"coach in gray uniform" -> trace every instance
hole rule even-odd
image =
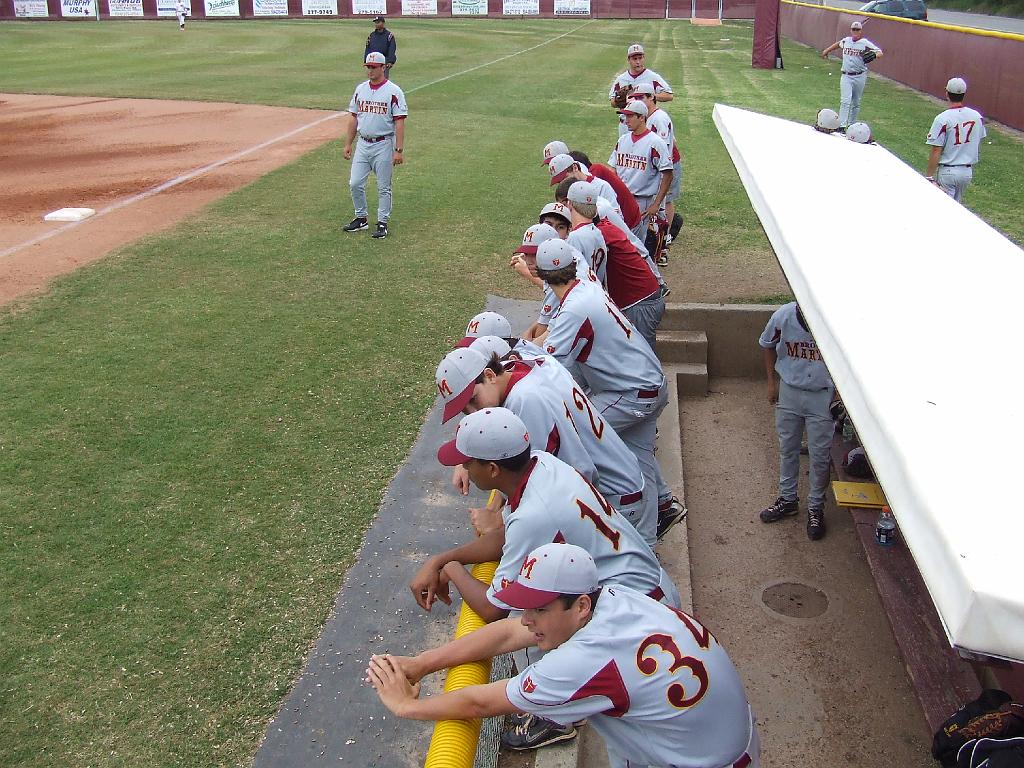
[[[868,63],[864,58],[866,52],[871,51],[873,55],[869,56],[869,61],[883,56],[883,50],[863,36],[863,24],[855,20],[851,25],[851,35],[830,45],[820,53],[824,59],[834,50],[842,48],[842,76],[840,84],[840,124],[842,132],[857,120],[861,99],[867,79]]]
[[[806,426],[810,464],[807,532],[809,539],[816,540],[825,535],[824,504],[826,487],[829,479],[830,446],[835,427],[829,410],[834,390],[833,382],[803,316],[795,301],[781,307],[773,314],[759,339],[764,355],[769,401],[776,404],[776,427],[778,435],[780,456],[780,495],[774,503],[760,512],[761,522],[770,523],[798,513],[798,481],[801,440]]]
[[[342,229],[347,232],[356,232],[368,229],[368,214],[365,187],[371,171],[377,176],[379,202],[376,227],[372,237],[380,239],[387,237],[392,204],[391,186],[393,166],[402,164],[404,155],[405,121],[408,111],[404,92],[386,76],[385,58],[381,53],[371,51],[364,60],[370,78],[357,86],[348,107],[351,117],[348,123],[345,147],[343,153],[346,160],[352,159],[350,187],[356,217]],[[358,141],[353,154],[353,145],[358,133]]]

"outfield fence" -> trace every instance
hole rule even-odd
[[[267,19],[368,18],[382,13],[390,17],[507,18],[617,18],[685,19],[694,18],[754,19],[755,0],[187,0],[191,19]],[[176,0],[0,0],[0,20],[49,20],[174,19],[176,15]]]
[[[871,64],[872,71],[944,100],[946,80],[954,76],[964,77],[968,83],[967,103],[976,108],[985,116],[1017,129],[1024,130],[1024,35],[973,29],[896,18],[787,0],[782,0],[780,17],[781,35],[820,50],[849,34],[850,23],[855,20],[865,21],[865,35],[885,51],[885,55]]]

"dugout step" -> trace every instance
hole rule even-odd
[[[681,396],[706,396],[708,391],[708,383],[709,379],[707,365],[702,363],[676,363],[671,366],[675,370],[678,389]]]
[[[707,365],[708,339],[706,332],[702,330],[659,330],[657,337],[657,348],[659,358],[665,363],[694,363]]]
[[[933,733],[959,706],[977,697],[981,690],[976,673],[950,646],[933,603],[911,554],[900,536],[891,547],[879,546],[875,539],[875,529],[880,510],[860,507],[849,507],[857,534],[864,549],[868,565],[909,677],[930,729]],[[843,459],[847,451],[856,445],[835,434],[831,450],[831,459],[837,478],[846,481],[859,481],[843,472]]]

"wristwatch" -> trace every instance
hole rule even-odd
[[[395,148],[394,152],[401,153],[403,152],[403,148]]]

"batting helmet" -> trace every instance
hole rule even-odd
[[[865,144],[873,142],[870,128],[865,122],[857,122],[850,125],[847,129],[846,134],[847,138],[855,142]]]
[[[837,130],[840,126],[840,122],[838,113],[831,109],[827,108],[822,108],[817,114],[815,125],[816,130],[826,133],[831,133]]]

